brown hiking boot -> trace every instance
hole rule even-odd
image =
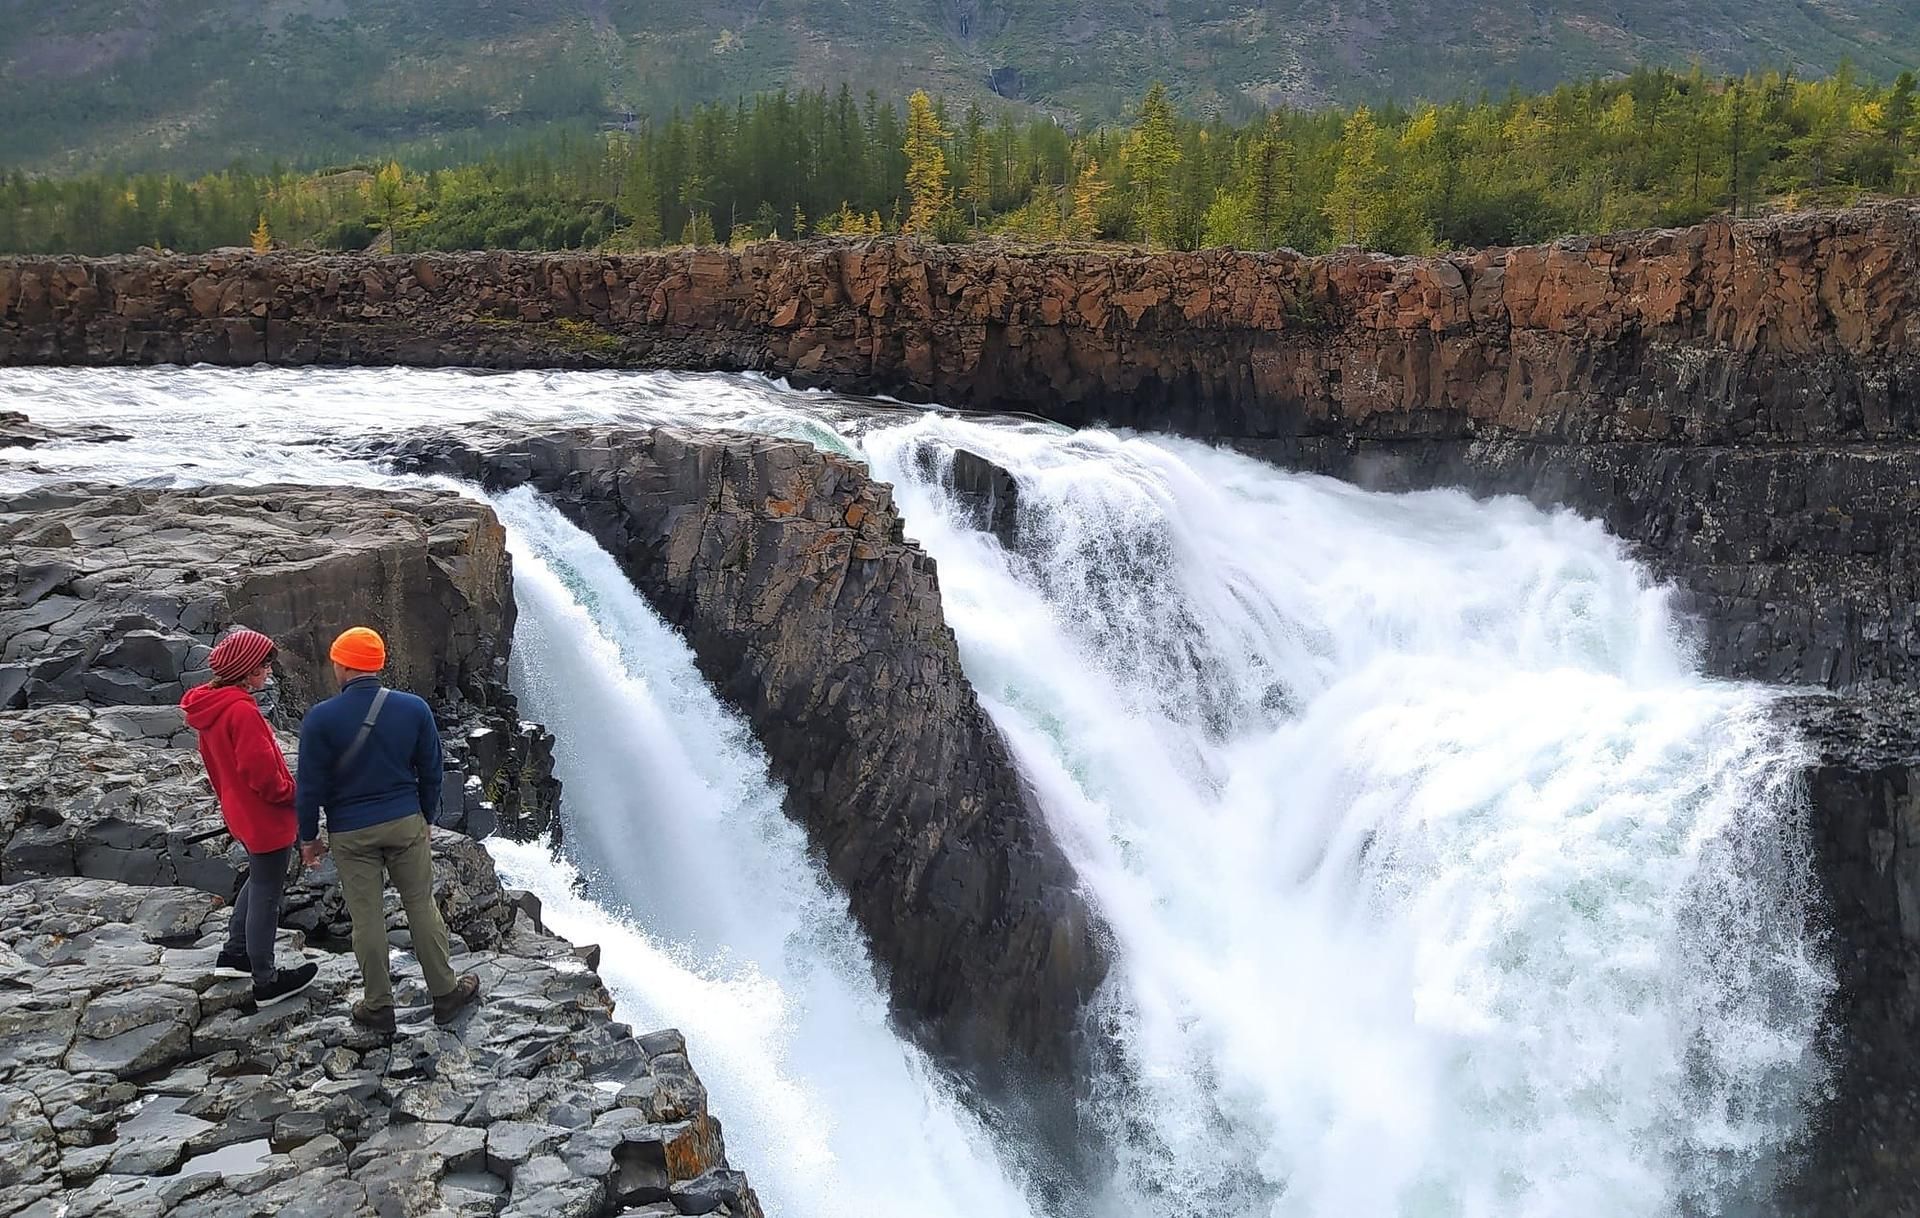
[[[363,1001],[354,1002],[351,1012],[351,1019],[357,1025],[392,1037],[396,1030],[396,1018],[394,1008],[390,1005],[376,1008],[370,1007]]]
[[[470,1004],[479,994],[479,978],[473,974],[463,974],[457,979],[455,987],[449,993],[433,998],[433,1010],[435,1023],[443,1026],[452,1023],[461,1010]]]

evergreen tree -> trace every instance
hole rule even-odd
[[[1384,175],[1380,160],[1378,129],[1368,108],[1360,105],[1348,119],[1343,128],[1339,148],[1339,159],[1332,190],[1328,194],[1322,209],[1334,227],[1337,240],[1342,244],[1359,244],[1371,238],[1380,225],[1383,209]]]
[[[1073,240],[1091,240],[1098,234],[1098,206],[1109,185],[1101,179],[1099,160],[1089,159],[1076,179],[1073,191],[1073,203],[1066,235]]]
[[[907,163],[905,187],[912,202],[902,231],[924,235],[930,233],[943,215],[949,211],[953,201],[942,144],[949,134],[941,126],[928,95],[923,91],[916,91],[909,97],[906,139],[903,147]]]
[[[1135,213],[1147,242],[1152,245],[1168,246],[1173,242],[1175,217],[1173,196],[1174,172],[1182,159],[1175,129],[1175,116],[1164,85],[1155,81],[1143,100],[1136,125],[1128,148],[1127,165],[1135,189]]]
[[[376,173],[373,182],[373,201],[388,234],[392,249],[399,250],[402,228],[414,215],[414,193],[397,161],[390,161]]]
[[[625,223],[622,229],[623,241],[628,248],[642,248],[659,244],[662,234],[659,186],[644,148],[632,152],[621,173],[618,200]]]

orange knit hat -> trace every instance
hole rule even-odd
[[[386,647],[380,635],[371,629],[364,627],[353,627],[342,633],[332,644],[329,654],[331,659],[344,667],[361,672],[376,672],[386,666]]]

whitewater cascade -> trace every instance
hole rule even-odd
[[[1371,494],[1190,443],[858,404],[740,378],[597,374],[194,370],[0,372],[0,406],[132,430],[132,444],[44,448],[0,466],[0,483],[76,475],[147,481],[392,480],[369,465],[329,456],[328,442],[433,422],[682,422],[780,432],[861,456],[896,487],[910,532],[934,555],[964,663],[1115,939],[1114,969],[1092,1012],[1098,1058],[1083,1133],[1106,1156],[1077,1208],[1090,1215],[1637,1216],[1749,1212],[1824,1078],[1817,1033],[1832,982],[1807,923],[1810,884],[1795,742],[1771,722],[1764,690],[1700,678],[1668,597],[1596,524],[1508,500]],[[516,555],[515,688],[560,739],[570,861],[496,844],[503,870],[544,897],[558,930],[606,945],[603,973],[632,1021],[683,1026],[740,1163],[778,1214],[1023,1213],[1024,1165],[885,1024],[883,1001],[842,901],[810,863],[749,732],[706,690],[687,652],[591,541],[520,492],[497,502]],[[946,478],[957,448],[987,456],[1018,480],[1020,509],[1012,548],[984,532]]]

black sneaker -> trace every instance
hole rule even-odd
[[[245,952],[235,952],[222,948],[217,957],[215,967],[215,975],[226,976],[251,977],[251,961]]]
[[[273,980],[264,986],[256,982],[253,988],[253,997],[256,1007],[268,1006],[293,996],[308,987],[316,976],[318,969],[317,964],[306,963],[290,968],[278,969]]]

